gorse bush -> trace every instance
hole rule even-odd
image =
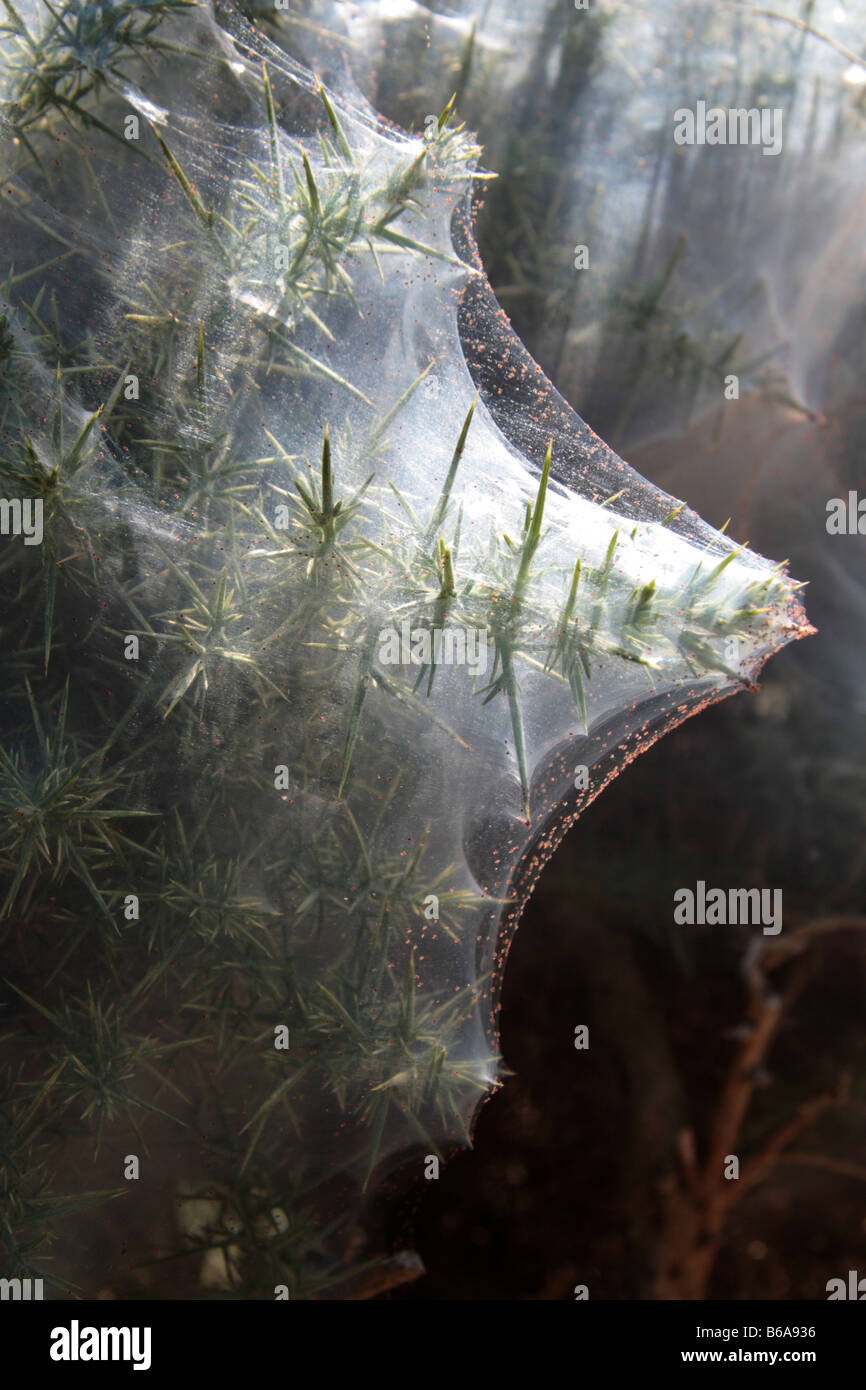
[[[291,22],[266,39],[235,9],[190,3],[14,5],[3,0],[3,300],[0,327],[2,690],[0,869],[10,1051],[19,1066],[3,1119],[4,1249],[12,1270],[42,1269],[42,1237],[56,1219],[86,1200],[45,1197],[41,1126],[50,1113],[55,1161],[85,1133],[131,1202],[144,1187],[170,1201],[175,1178],[147,1143],[175,1125],[198,1128],[199,1175],[182,1190],[176,1250],[210,1250],[209,1281],[233,1297],[318,1296],[373,1259],[352,1232],[365,1197],[399,1151],[435,1155],[468,1140],[472,1117],[497,1077],[495,1009],[509,935],[540,866],[572,818],[633,755],[702,705],[751,682],[769,652],[809,630],[787,574],[713,530],[634,474],[572,415],[548,430],[549,389],[479,302],[475,324],[501,374],[522,374],[540,447],[536,465],[502,434],[466,368],[457,322],[461,293],[483,282],[469,243],[469,201],[481,153],[450,102],[419,138],[389,128],[333,72],[330,89],[294,55]],[[131,1146],[140,1163],[139,1184],[123,1184]]]

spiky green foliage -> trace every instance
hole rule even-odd
[[[70,1293],[70,1283],[52,1274],[48,1247],[65,1217],[82,1212],[116,1194],[90,1192],[65,1196],[56,1192],[45,1159],[47,1147],[45,1101],[46,1087],[28,1097],[20,1072],[16,1077],[8,1069],[0,1075],[0,1245],[4,1278],[41,1279],[60,1293]]]

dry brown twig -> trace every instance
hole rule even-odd
[[[767,1178],[780,1162],[809,1166],[845,1177],[866,1181],[866,1168],[828,1155],[790,1151],[791,1145],[811,1128],[824,1110],[847,1103],[850,1076],[844,1072],[834,1090],[822,1092],[801,1103],[796,1113],[770,1136],[760,1151],[746,1162],[738,1182],[725,1179],[727,1157],[736,1153],[740,1132],[765,1062],[782,1020],[809,979],[810,963],[803,955],[820,939],[842,931],[866,931],[866,917],[850,915],[816,919],[783,940],[756,937],[745,954],[742,970],[749,996],[748,1023],[739,1033],[739,1044],[720,1095],[710,1127],[705,1159],[698,1161],[694,1130],[685,1127],[677,1137],[679,1168],[660,1185],[665,1222],[659,1245],[654,1296],[661,1299],[703,1299],[721,1243],[727,1215],[745,1194]],[[782,964],[800,960],[782,993],[773,988],[768,977]]]

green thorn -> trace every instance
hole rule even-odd
[[[534,508],[528,508],[527,514],[528,524],[524,541],[522,558],[515,586],[515,597],[519,597],[528,577],[529,569],[540,539],[552,454],[553,442],[551,438],[547,449]]]
[[[590,626],[593,631],[597,630],[602,613],[603,601],[606,594],[619,534],[618,529],[613,535],[609,544],[599,581],[599,597],[594,607],[591,619]]]
[[[455,92],[438,118],[437,131],[442,131],[453,113],[455,107],[457,96]]]
[[[272,192],[282,204],[285,200],[285,193],[282,167],[279,156],[279,129],[277,124],[275,108],[267,67],[263,61],[262,69],[268,130],[271,170]]]
[[[747,547],[748,542],[744,542],[743,544],[733,551],[720,562],[710,573],[706,578],[704,582],[704,586],[707,590],[724,571],[731,562],[738,558]]]
[[[458,467],[464,452],[469,430],[480,394],[479,387],[471,404],[462,428],[437,505],[425,536],[425,544],[428,543],[434,532],[440,528],[446,513]]]
[[[438,598],[442,600],[452,597],[456,594],[451,550],[445,546],[444,541],[440,540],[440,556],[443,579]]]
[[[208,230],[213,229],[214,219],[213,209],[206,209],[198,193],[184,172],[178,161],[164,141],[158,131],[154,128],[154,134],[180,186],[202,226]]]
[[[302,158],[307,185],[313,210],[317,218],[321,218],[321,205],[318,192],[309,160],[305,151],[302,151]]]
[[[375,451],[394,419],[435,365],[435,357],[404,392],[397,401],[389,410],[378,425],[372,432],[364,448],[363,455],[365,459],[370,457]]]
[[[354,162],[353,152],[340,122],[324,88],[320,80],[318,91],[335,134],[341,152],[350,163]]]
[[[500,648],[504,683],[507,691],[516,755],[520,777],[523,811],[526,824],[530,823],[529,781],[526,755],[525,736],[517,683],[513,668],[511,648],[506,643]]]
[[[664,527],[669,526],[680,514],[687,504],[683,502],[677,505],[666,517],[661,524]]]
[[[323,444],[321,468],[322,498],[322,510],[323,518],[330,518],[333,514],[333,479],[329,432],[329,424],[326,424]]]

